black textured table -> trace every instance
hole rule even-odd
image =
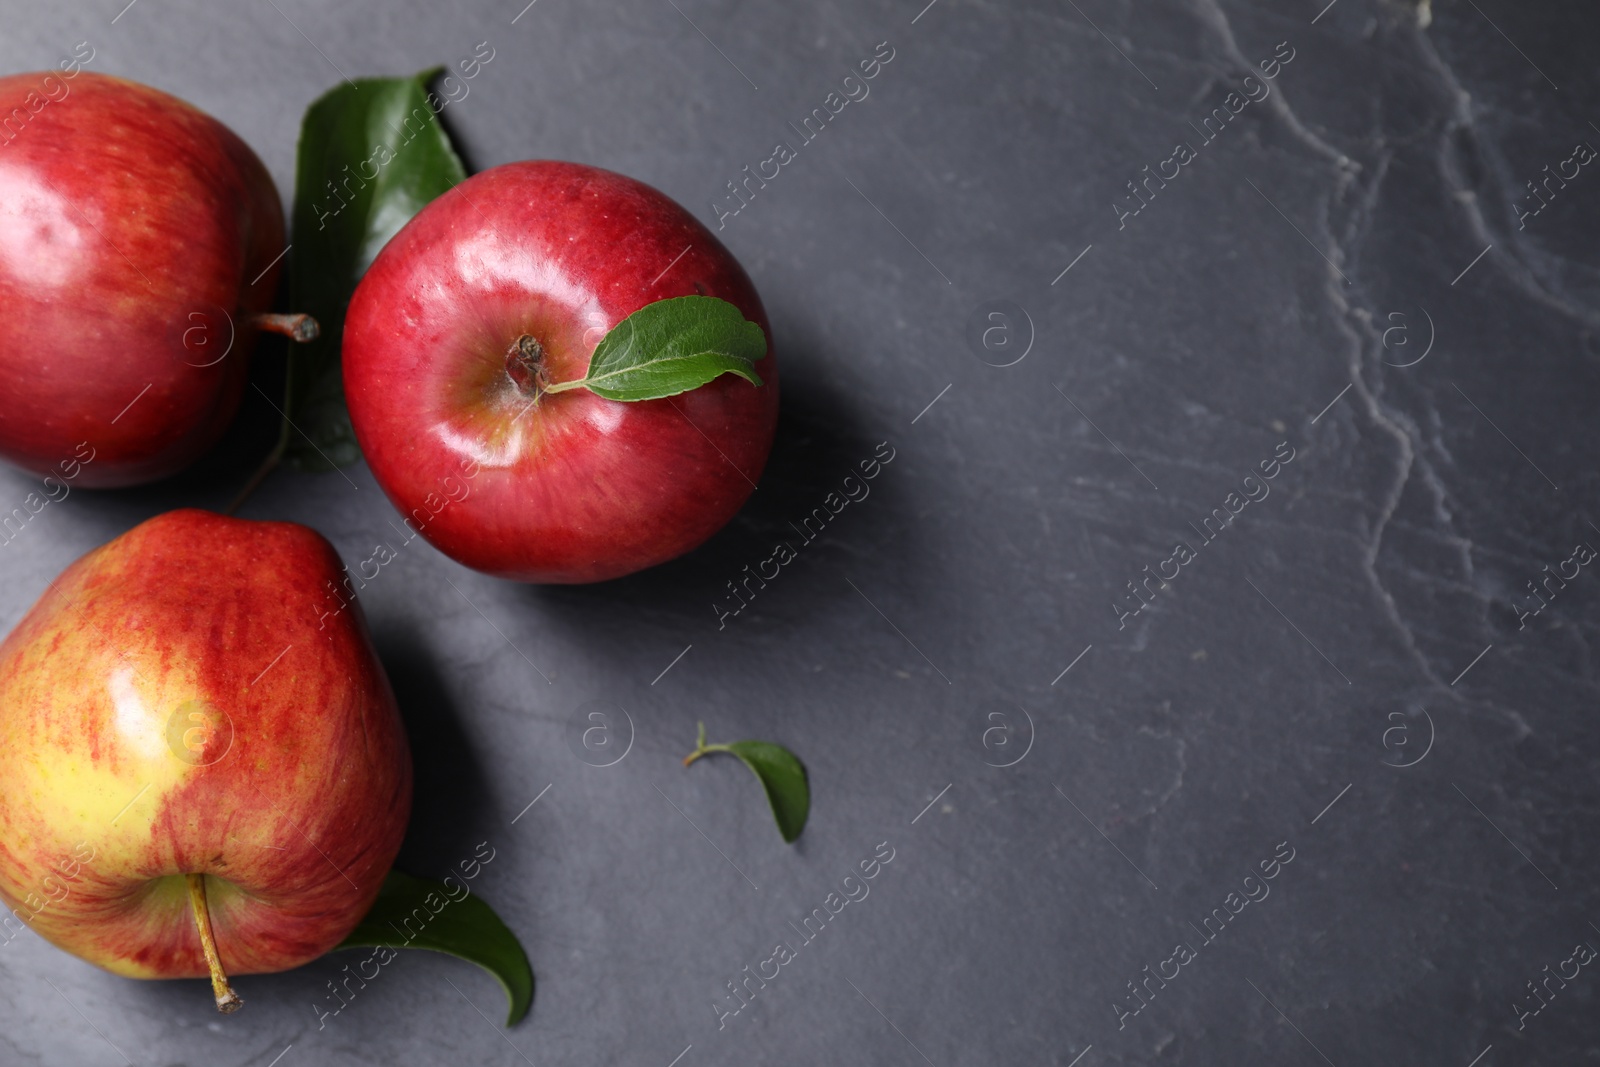
[[[499,989],[467,963],[411,952],[332,1016],[326,987],[351,957],[237,982],[248,1008],[219,1019],[201,983],[139,983],[101,973],[26,934],[0,954],[0,1063],[10,1064],[935,1064],[1548,1064],[1595,1056],[1596,845],[1596,548],[1597,228],[1595,16],[1500,0],[1440,0],[1430,12],[1378,0],[1121,3],[738,3],[727,0],[425,4],[102,0],[73,7],[6,3],[0,69],[39,70],[91,41],[91,68],[154,83],[212,112],[257,148],[288,198],[301,111],[343,75],[400,74],[494,50],[444,119],[473,168],[541,156],[593,163],[647,180],[697,212],[745,263],[770,309],[785,389],[778,442],[760,489],[732,525],[692,556],[628,579],[581,589],[516,587],[464,570],[417,540],[361,594],[413,734],[419,790],[402,865],[425,876],[492,848],[475,886],[525,940],[539,981],[532,1015],[506,1032]],[[273,414],[254,391],[237,430],[206,464],[162,486],[53,502],[0,548],[0,623],[10,627],[70,560],[174,505],[224,506],[268,443]],[[393,511],[360,465],[342,475],[273,474],[243,513],[313,524],[353,562],[394,537]],[[755,736],[789,745],[809,764],[815,807],[799,844],[782,845],[751,776],[731,761],[679,767],[703,718],[714,740]],[[734,616],[727,589],[785,539],[797,554]],[[879,475],[806,540],[794,530],[872,458]],[[875,55],[882,63],[863,94],[843,77]],[[0,510],[34,483],[0,471]],[[265,350],[256,374],[271,389],[277,349]]]

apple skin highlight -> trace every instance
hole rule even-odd
[[[194,509],[155,517],[81,558],[56,579],[0,647],[0,895],[9,909],[0,938],[10,939],[24,922],[52,944],[116,974],[144,978],[202,977],[209,974],[184,877],[202,873],[217,951],[230,974],[277,972],[299,966],[333,949],[366,913],[399,849],[411,807],[412,761],[393,693],[374,651],[359,606],[325,618],[325,586],[341,577],[339,557],[324,537],[296,523],[242,521]]]
[[[752,282],[728,250],[692,215],[655,189],[622,175],[578,164],[532,160],[482,171],[428,205],[387,244],[356,288],[344,326],[343,369],[347,401],[358,441],[377,481],[408,523],[443,552],[465,565],[502,578],[539,583],[595,582],[635,572],[690,551],[726,524],[753,491],[771,448],[778,412],[778,377],[770,326]],[[660,300],[695,294],[729,301],[767,336],[767,354],[755,364],[759,387],[730,374],[668,398],[623,403],[579,389],[532,397],[508,372],[508,353],[524,335],[538,340],[550,383],[583,378],[600,339],[631,313]]]

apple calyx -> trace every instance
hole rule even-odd
[[[207,903],[204,874],[190,873],[185,875],[191,905],[211,979],[217,1009],[220,1013],[231,1014],[242,1006],[243,1000],[231,987],[221,963],[213,935]]]
[[[536,400],[544,393],[552,390],[544,356],[544,349],[537,339],[528,334],[523,334],[506,350],[505,360],[507,373],[520,392],[531,399]]]
[[[316,319],[309,314],[299,313],[292,314],[262,313],[249,316],[246,321],[251,326],[258,330],[280,334],[298,343],[306,343],[320,336],[320,326]]]

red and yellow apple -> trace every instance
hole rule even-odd
[[[540,386],[584,379],[597,344],[624,319],[653,302],[695,295],[727,301],[770,340],[770,327],[752,282],[727,249],[696,219],[667,196],[631,178],[580,164],[536,161],[502,165],[474,176],[422,209],[381,251],[353,294],[344,327],[342,357],[346,396],[355,433],[376,480],[404,517],[436,547],[463,564],[494,575],[528,582],[575,583],[613,578],[671,559],[701,544],[729,520],[753,490],[771,447],[778,411],[777,369],[770,345],[754,364],[761,386],[729,373],[677,395],[621,403],[583,389],[543,392]]]
[[[315,325],[263,314],[273,297],[285,241],[281,203],[269,173],[251,149],[224,125],[190,105],[152,87],[75,68],[0,78],[0,412],[0,457],[40,475],[61,474],[62,464],[88,450],[95,458],[76,472],[76,484],[92,487],[128,486],[168,476],[190,463],[221,435],[238,408],[247,379],[248,357],[259,329],[307,329]]]
[[[332,598],[327,589],[343,575],[336,552],[317,532],[293,523],[244,521],[192,509],[157,516],[83,557],[63,572],[0,647],[0,896],[11,911],[3,923],[9,939],[23,921],[56,946],[117,974],[142,978],[212,977],[220,1009],[238,1006],[224,974],[276,972],[299,966],[334,948],[365,915],[397,853],[408,819],[412,784],[410,753],[394,699],[357,605]]]

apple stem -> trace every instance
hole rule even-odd
[[[545,363],[545,353],[539,341],[531,335],[523,334],[508,347],[505,356],[506,373],[523,394],[535,400],[551,387]]]
[[[220,1013],[229,1014],[239,1009],[244,1002],[230,985],[220,960],[213,935],[207,903],[204,874],[189,873],[186,877],[190,901],[199,933],[203,952],[209,970],[217,1008]]]
[[[299,313],[293,314],[261,313],[248,316],[246,323],[258,330],[280,334],[296,342],[303,343],[316,339],[320,334],[320,326],[316,319],[308,314]]]
[[[537,339],[525,333],[509,346],[506,353],[506,369],[508,375],[524,396],[536,401],[545,394],[558,393],[587,386],[587,381],[583,379],[554,383],[550,381],[543,348]]]

